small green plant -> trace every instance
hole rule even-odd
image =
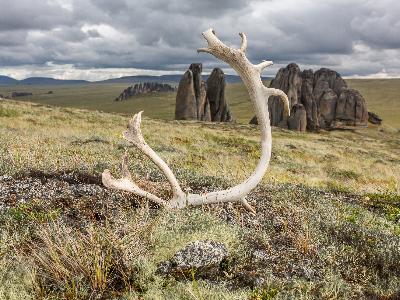
[[[7,108],[0,106],[0,117],[17,117],[19,114],[20,113],[16,110]]]
[[[195,270],[192,269],[191,271],[192,281],[192,287],[197,299],[202,300],[204,299],[202,295],[200,290],[199,285],[195,277]]]
[[[36,199],[31,201],[27,203],[23,203],[11,208],[4,214],[0,217],[0,221],[9,221],[9,223],[18,225],[20,226],[25,224],[34,223],[44,223],[56,220],[59,216],[61,212],[60,209],[50,209],[40,200]]]
[[[255,289],[252,293],[250,297],[250,300],[268,300],[273,299],[278,295],[279,291],[277,288],[273,287],[265,287],[261,289]]]
[[[367,206],[368,205],[383,212],[385,216],[389,221],[396,222],[400,222],[400,195],[392,192],[386,192],[382,193],[370,193],[365,196]]]
[[[360,176],[360,174],[352,170],[340,170],[332,168],[328,172],[329,175],[335,178],[345,180],[357,180]]]

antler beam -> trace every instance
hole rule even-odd
[[[247,58],[245,54],[247,47],[247,39],[244,33],[239,34],[243,40],[240,49],[234,49],[221,42],[215,34],[214,30],[210,29],[202,33],[208,44],[207,48],[198,49],[198,52],[206,52],[227,63],[239,74],[249,94],[252,103],[260,126],[261,134],[261,156],[257,166],[251,175],[243,182],[238,185],[228,189],[204,194],[185,194],[182,190],[176,178],[171,170],[168,166],[148,145],[143,138],[140,127],[141,119],[141,112],[137,114],[129,121],[128,130],[123,133],[124,138],[129,142],[135,146],[153,161],[165,175],[172,189],[173,196],[171,200],[167,201],[160,198],[139,188],[133,181],[129,173],[127,166],[127,154],[125,154],[122,166],[123,177],[120,179],[115,179],[108,170],[104,171],[102,177],[103,184],[107,187],[127,191],[148,199],[159,205],[173,209],[206,204],[226,202],[239,202],[250,212],[255,213],[254,208],[249,205],[245,198],[248,193],[255,188],[262,179],[268,167],[270,161],[272,148],[272,136],[267,103],[269,96],[280,96],[284,105],[284,111],[288,116],[290,111],[288,98],[284,92],[280,90],[266,87],[261,80],[261,72],[267,67],[273,64],[271,61],[264,61],[257,65],[253,65]]]

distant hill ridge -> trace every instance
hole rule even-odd
[[[30,77],[22,80],[18,80],[8,76],[0,75],[0,85],[60,85],[67,84],[65,85],[78,84],[99,84],[126,83],[130,84],[135,83],[151,82],[166,83],[179,83],[179,82],[183,74],[178,74],[174,75],[162,75],[160,76],[144,75],[126,76],[118,78],[113,78],[105,80],[97,81],[75,80],[70,80],[56,79],[48,77]],[[226,83],[235,83],[241,81],[240,77],[236,75],[225,75]],[[206,81],[209,75],[204,75],[203,77]],[[263,77],[264,80],[272,79],[268,77]]]

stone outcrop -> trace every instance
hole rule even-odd
[[[280,69],[275,78],[270,82],[270,87],[281,89],[287,94],[290,104],[292,116],[287,120],[283,114],[283,106],[282,102],[279,98],[274,96],[269,98],[268,101],[271,125],[301,131],[307,130],[330,129],[341,128],[345,126],[367,126],[368,117],[368,113],[365,100],[359,92],[353,89],[348,88],[344,79],[335,71],[325,68],[320,69],[314,73],[312,70],[307,70],[301,71],[297,64],[291,63],[287,67]],[[256,124],[257,120],[254,117],[249,123]]]
[[[175,119],[180,120],[196,120],[209,121],[211,120],[209,103],[207,96],[206,83],[201,79],[202,68],[202,64],[198,63],[195,63],[190,65],[189,69],[185,73],[181,79],[179,84],[176,98]]]
[[[193,271],[196,277],[209,278],[215,277],[219,272],[221,263],[227,258],[228,252],[224,244],[213,241],[195,241],[190,243],[184,248],[180,250],[170,259],[161,263],[158,267],[158,272],[162,274],[168,274],[178,279],[191,278]]]
[[[206,83],[201,77],[202,69],[202,64],[196,63],[191,65],[181,79],[179,84],[176,98],[175,119],[180,120],[194,120],[220,122],[228,122],[233,121],[225,95],[225,76],[222,70],[217,68],[213,70]]]
[[[22,97],[27,96],[31,96],[34,95],[30,92],[12,92],[11,97],[11,98]]]
[[[313,93],[314,85],[314,74],[312,70],[305,70],[302,72],[302,76],[301,97],[300,102],[303,104],[306,111],[306,126],[308,130],[315,130],[319,128],[318,107]]]
[[[288,128],[292,130],[295,130],[303,132],[306,131],[307,119],[306,114],[306,110],[303,104],[298,103],[294,105],[293,105],[291,109],[291,114],[288,120]]]
[[[349,126],[366,126],[368,121],[368,113],[365,101],[361,94],[357,90],[351,89],[343,89],[337,101],[335,116],[335,120],[337,124],[341,125],[341,124]]]
[[[232,117],[225,95],[225,88],[226,84],[225,80],[225,76],[222,70],[218,68],[215,68],[210,75],[207,80],[207,97],[210,103],[211,121],[218,122],[232,122]]]
[[[176,99],[175,114],[175,119],[180,120],[197,120],[197,105],[194,88],[193,76],[193,72],[189,69],[184,74],[179,83]]]
[[[301,82],[302,84],[301,72],[299,68],[296,64],[290,64],[285,68],[280,69],[275,78],[270,82],[270,87],[280,89],[285,92],[289,99],[290,106],[297,104],[299,100],[301,93]],[[272,126],[285,127],[287,128],[287,123],[288,121],[285,117],[283,111],[283,107],[281,99],[279,97],[273,96],[268,101],[269,110],[271,123]]]
[[[159,83],[155,82],[146,82],[142,83],[136,83],[136,84],[129,87],[122,92],[115,100],[116,101],[123,101],[140,94],[150,93],[153,92],[171,92],[175,91],[175,87],[172,86],[168,84]]]

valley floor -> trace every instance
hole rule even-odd
[[[130,153],[131,169],[139,185],[159,195],[169,196],[168,186],[156,167],[123,140],[121,134],[128,120],[120,115],[12,101],[0,101],[0,299],[316,299],[396,299],[400,297],[400,154],[400,132],[389,126],[371,126],[366,129],[302,134],[280,129],[273,130],[273,153],[270,167],[261,185],[250,194],[249,201],[256,207],[257,215],[253,217],[237,205],[216,205],[173,212],[160,210],[131,195],[105,189],[101,183],[101,172],[107,168],[118,175],[120,160],[127,147]],[[171,166],[185,190],[207,191],[223,188],[239,182],[252,173],[260,153],[258,128],[250,125],[168,121],[162,121],[144,118],[142,128],[146,140]],[[229,250],[229,258],[217,275],[195,274],[183,281],[157,273],[157,265],[193,240],[212,240],[224,243]]]

